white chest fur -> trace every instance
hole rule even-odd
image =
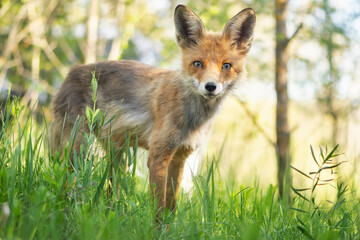
[[[207,143],[211,133],[212,129],[212,125],[213,119],[210,119],[198,129],[190,133],[184,141],[183,139],[183,144],[189,146],[194,150],[198,149],[201,146]]]

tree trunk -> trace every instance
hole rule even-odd
[[[278,172],[277,178],[278,182],[280,199],[289,199],[289,189],[291,178],[288,169],[290,161],[289,145],[290,135],[288,124],[288,104],[287,81],[287,67],[288,57],[287,48],[289,40],[287,37],[286,21],[287,17],[288,0],[275,0],[276,33],[276,57],[275,80],[275,85],[277,97],[276,118],[276,145]]]
[[[121,45],[122,38],[123,34],[123,30],[124,26],[123,26],[125,10],[125,2],[124,0],[120,0],[116,2],[116,12],[117,32],[117,36],[113,40],[110,52],[108,58],[110,60],[119,60],[120,57],[122,52]]]
[[[90,2],[88,14],[87,29],[87,47],[86,52],[85,63],[92,63],[96,61],[97,43],[97,36],[99,20],[99,0],[91,0]]]

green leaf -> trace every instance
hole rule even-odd
[[[99,116],[100,112],[100,109],[96,109],[95,113],[93,115],[92,123],[96,122],[98,118],[100,115]]]
[[[13,102],[11,106],[5,122],[3,125],[3,126],[0,133],[0,141],[1,139],[3,134],[6,128],[6,126],[10,118],[12,109],[13,109]]]
[[[311,202],[309,200],[298,192],[297,189],[296,189],[292,186],[290,186],[293,191],[300,197],[309,202]]]
[[[320,154],[322,158],[322,159],[324,163],[325,158],[323,153],[323,149],[320,147],[319,146],[320,150]]]
[[[296,227],[302,232],[304,236],[308,238],[309,239],[314,240],[316,239],[312,236],[311,235],[307,229],[299,225]]]
[[[290,167],[299,173],[308,178],[312,180],[314,179],[312,178],[306,174],[296,168],[292,166],[290,166]]]
[[[307,227],[303,221],[298,217],[300,216],[296,216],[296,218],[300,224],[306,228],[307,228]]]
[[[311,188],[295,189],[294,187],[295,190],[299,192],[304,191],[310,190]]]
[[[102,112],[101,110],[100,112],[100,126],[104,126],[105,116]]]
[[[340,162],[340,163],[329,166],[328,166],[321,168],[321,170],[330,169],[334,168],[342,164],[344,162]]]
[[[86,108],[86,115],[88,122],[92,123],[93,116],[93,112],[87,105]]]
[[[344,218],[341,219],[337,222],[333,228],[335,229],[343,222]]]
[[[300,212],[304,213],[308,213],[307,212],[301,209],[296,208],[292,207],[289,208],[289,209]]]
[[[334,211],[335,210],[338,208],[344,203],[345,199],[342,199],[341,201],[334,206],[333,207]]]
[[[334,148],[327,156],[324,160],[324,162],[328,161],[330,158],[335,157],[333,155],[337,148],[338,148],[339,144],[337,144]]]
[[[108,162],[108,164],[107,164],[105,172],[104,172],[100,182],[97,188],[97,190],[93,199],[93,203],[96,204],[98,200],[103,189],[103,187],[105,183],[105,181],[109,174],[111,163],[112,162]]]
[[[113,115],[107,122],[105,122],[104,126],[105,126],[111,123],[111,122],[116,116],[117,115]]]
[[[314,192],[315,189],[318,184],[319,180],[319,177],[317,177],[316,181],[312,188],[312,192]]]
[[[319,163],[318,163],[314,154],[314,152],[312,147],[310,144],[311,153],[314,160],[316,164],[320,167]]]
[[[95,72],[92,72],[92,79],[91,83],[92,89],[94,94],[96,95],[97,87],[98,87],[97,80],[95,76]]]
[[[96,71],[92,72],[92,79],[91,84],[93,93],[92,96],[92,100],[95,104],[97,100],[96,95],[98,84],[97,85],[97,80],[95,76],[95,72]]]

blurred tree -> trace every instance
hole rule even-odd
[[[290,136],[290,132],[288,126],[288,104],[287,81],[287,67],[288,57],[287,48],[288,44],[286,24],[288,5],[288,0],[275,0],[276,37],[276,50],[275,85],[277,96],[276,121],[277,150],[278,170],[278,177],[279,193],[281,198],[290,191],[284,187],[290,185],[289,179],[288,168],[290,160],[289,146]]]
[[[319,91],[318,99],[321,109],[323,109],[324,113],[330,117],[332,124],[331,137],[330,142],[332,146],[334,146],[339,143],[339,118],[343,117],[344,113],[346,116],[350,107],[339,103],[337,88],[340,80],[339,65],[335,61],[334,54],[343,52],[349,45],[349,39],[344,30],[344,29],[336,25],[332,19],[332,15],[337,11],[329,5],[328,0],[323,0],[318,3],[318,8],[322,10],[325,14],[325,18],[320,20],[320,24],[323,26],[318,33],[320,45],[326,49],[326,55],[328,70],[324,77],[322,79],[322,87],[320,93]],[[340,43],[335,41],[335,37],[345,39]]]
[[[301,24],[290,38],[287,36],[287,25],[286,27],[288,12],[288,0],[275,0],[276,39],[275,60],[275,86],[277,98],[276,115],[276,147],[278,172],[277,177],[279,188],[279,194],[282,199],[289,199],[290,195],[291,176],[288,170],[291,160],[289,148],[290,146],[290,132],[288,124],[288,85],[287,74],[288,52],[288,47],[289,43],[295,36],[301,28]]]
[[[15,84],[15,87],[23,91],[28,90],[26,96],[31,97],[30,91],[34,93],[40,91],[44,91],[53,95],[54,90],[41,75],[42,69],[40,67],[44,61],[43,55],[53,62],[56,70],[64,77],[66,73],[59,60],[53,52],[53,47],[49,44],[46,32],[52,29],[52,25],[61,6],[63,1],[52,0],[46,4],[32,0],[24,3],[20,2],[11,3],[6,12],[3,12],[3,17],[1,18],[0,27],[3,31],[0,38],[8,36],[5,44],[0,49],[1,56],[0,59],[0,86],[2,87],[6,78]],[[5,2],[6,6],[12,1]]]
[[[96,62],[97,54],[97,46],[99,18],[99,0],[90,0],[90,2],[88,10],[87,31],[87,43],[85,59],[85,63],[92,63]]]
[[[110,52],[108,58],[110,60],[117,60],[120,58],[122,51],[121,47],[121,43],[123,39],[123,28],[124,24],[125,6],[125,1],[123,0],[118,0],[113,3],[113,4],[115,11],[115,16],[117,29],[117,33],[115,38],[113,39]]]
[[[154,39],[163,35],[158,31],[152,36],[155,22],[159,20],[157,12],[149,13],[146,7],[147,2],[143,0],[130,0],[118,1],[110,0],[101,2],[97,0],[84,1],[76,0],[67,1],[63,0],[33,0],[23,1],[3,0],[0,12],[0,42],[5,43],[0,45],[0,91],[5,84],[12,83],[12,88],[25,94],[24,100],[40,98],[40,104],[48,104],[62,81],[64,80],[69,69],[74,64],[94,62],[98,59],[120,59],[123,49],[127,50],[127,56],[136,57],[136,48],[127,49],[128,44],[136,29]],[[124,12],[126,7],[128,11]]]
[[[359,97],[346,96],[346,92],[351,92],[352,83],[348,82],[351,77],[355,83],[358,76],[357,69],[359,65],[359,54],[352,49],[357,49],[358,41],[356,31],[352,23],[359,15],[356,9],[359,9],[359,2],[354,0],[352,6],[354,10],[336,7],[339,2],[328,0],[313,0],[311,8],[301,14],[308,16],[302,36],[301,42],[298,42],[298,49],[296,59],[305,63],[306,68],[304,69],[307,74],[307,81],[311,82],[314,89],[316,89],[315,98],[317,100],[319,113],[324,117],[325,123],[330,123],[322,140],[326,144],[334,146],[338,144],[345,147],[348,131],[341,127],[346,127],[351,120],[348,118],[359,106]],[[310,43],[313,51],[321,54],[302,53],[303,46]]]

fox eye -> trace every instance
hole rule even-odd
[[[193,64],[196,68],[200,68],[204,66],[203,65],[200,61],[194,61]]]
[[[232,68],[230,67],[232,67],[230,63],[224,63],[222,67],[223,69],[228,70]]]

